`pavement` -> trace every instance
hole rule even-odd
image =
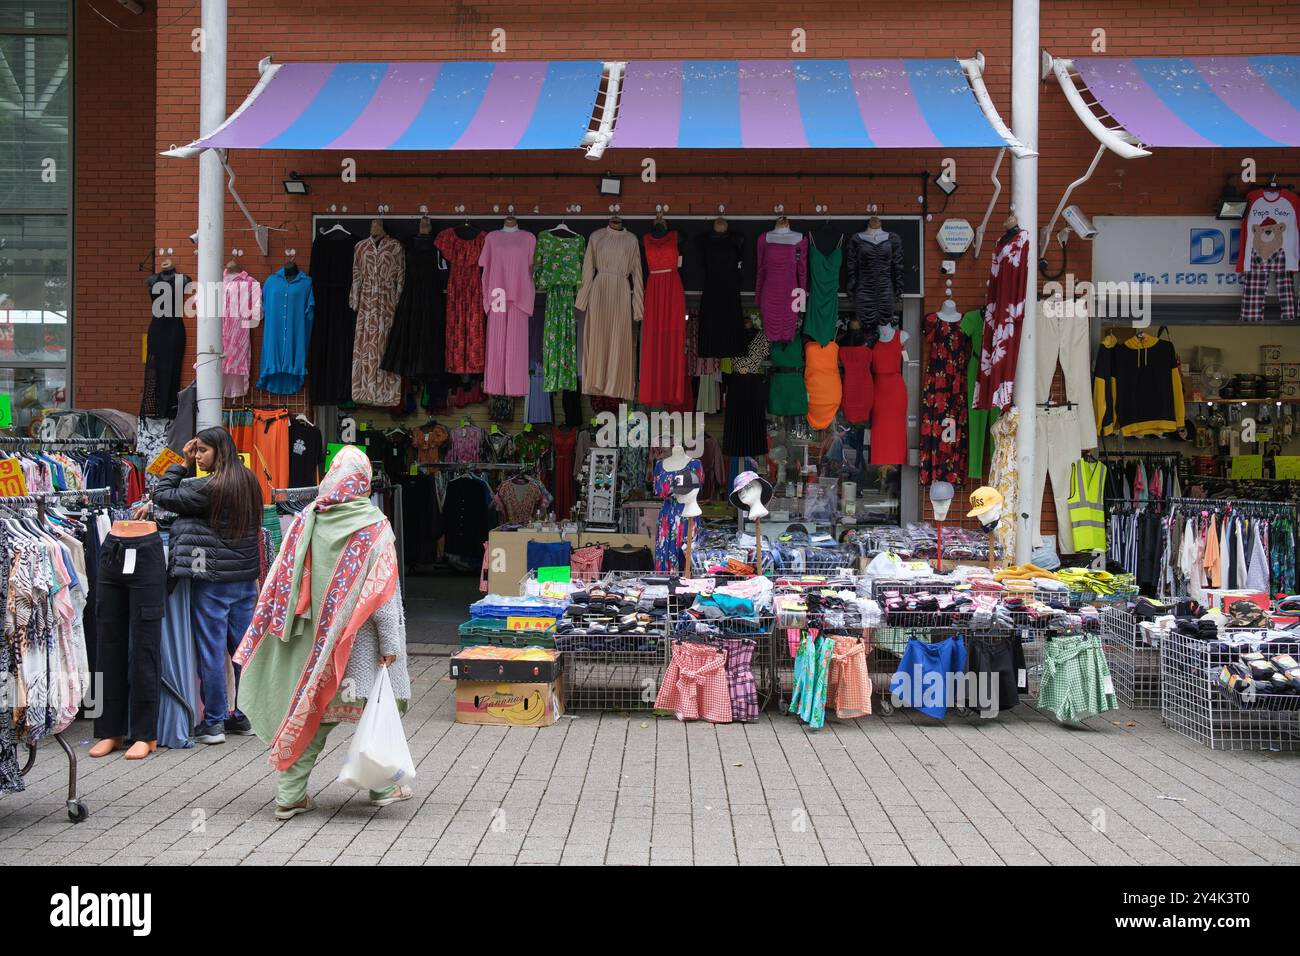
[[[835,723],[815,732],[772,710],[755,724],[686,724],[641,713],[581,713],[539,730],[455,724],[446,659],[412,650],[413,703],[404,721],[418,772],[415,800],[379,809],[335,781],[352,729],[343,725],[332,735],[310,785],[320,809],[283,823],[273,819],[274,776],[255,737],[230,737],[224,745],[160,752],[141,762],[87,758],[91,727],[79,722],[67,734],[79,757],[81,794],[91,811],[85,823],[72,824],[65,813],[67,762],[55,743],[43,745],[25,793],[0,797],[0,864],[271,865],[472,864],[1300,864],[1300,753],[1214,752],[1165,729],[1154,711],[1121,711],[1072,730],[1023,706],[992,720],[956,717],[940,723],[909,711]]]

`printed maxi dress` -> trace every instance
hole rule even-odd
[[[401,243],[388,235],[376,241],[372,238],[362,239],[355,247],[349,305],[357,312],[352,371],[352,400],[357,404],[383,407],[397,405],[401,397],[401,377],[382,370],[381,363],[391,330],[405,275],[405,253]]]
[[[966,475],[968,446],[966,437],[968,417],[965,373],[970,355],[970,341],[958,322],[946,322],[931,312],[924,319],[923,335],[928,351],[923,389],[922,418],[920,425],[920,484],[926,486],[938,480],[960,485]]]
[[[703,467],[699,460],[691,459],[685,467],[677,471],[667,470],[661,461],[654,463],[654,493],[664,501],[660,514],[656,532],[655,572],[687,572],[682,568],[684,557],[683,553],[689,529],[695,527],[698,518],[682,518],[684,507],[673,495],[679,485],[678,477],[689,473],[694,475],[697,481],[703,483]]]
[[[535,283],[537,290],[546,295],[543,331],[543,389],[548,392],[576,390],[578,381],[575,300],[577,289],[582,277],[582,266],[587,242],[582,236],[562,237],[546,230],[538,235],[535,266]]]
[[[486,315],[483,306],[480,260],[487,234],[480,231],[473,239],[466,239],[457,234],[456,229],[448,227],[438,234],[435,244],[449,266],[446,299],[446,371],[455,374],[483,374],[486,362]]]

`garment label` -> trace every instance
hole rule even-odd
[[[1017,670],[1017,686],[1018,690],[1027,690],[1027,673],[1026,669],[1022,668]]]
[[[122,572],[125,575],[131,575],[134,571],[136,563],[136,557],[137,553],[136,549],[126,549]]]
[[[1115,695],[1115,690],[1112,676],[1108,674],[1105,679],[1104,685],[1106,695]]]

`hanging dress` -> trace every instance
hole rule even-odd
[[[769,413],[778,416],[799,416],[808,414],[809,400],[803,373],[804,355],[803,342],[799,337],[790,342],[774,344],[771,349],[771,367],[768,406]]]
[[[845,420],[851,424],[859,425],[869,423],[875,400],[874,381],[872,375],[872,351],[869,345],[843,345],[839,346],[839,357],[843,367],[843,397],[842,404]]]
[[[310,270],[315,308],[309,352],[308,380],[311,402],[315,405],[333,405],[351,401],[351,371],[356,322],[356,313],[349,301],[356,238],[344,232],[336,231],[315,237],[312,244]]]
[[[576,428],[557,428],[553,432],[553,446],[555,461],[554,481],[555,513],[558,520],[563,521],[569,518],[575,501],[574,488],[575,449],[578,432]]]
[[[770,242],[766,233],[759,237],[757,269],[755,284],[755,300],[761,310],[764,331],[769,340],[776,342],[789,342],[795,337],[800,311],[795,290],[807,290],[807,263],[809,240],[805,234],[795,243]]]
[[[589,239],[583,265],[583,280],[575,301],[576,308],[584,312],[582,360],[582,391],[586,394],[629,400],[635,395],[636,357],[632,323],[641,321],[643,306],[642,270],[640,250],[635,236],[625,230],[606,227],[595,231]]]
[[[920,429],[920,484],[927,485],[940,480],[959,485],[966,475],[968,447],[967,438],[968,408],[966,382],[966,370],[970,355],[970,339],[962,330],[960,322],[946,322],[932,312],[924,318],[923,335],[928,352],[923,387]]]
[[[814,241],[810,246],[810,267],[808,309],[802,332],[824,347],[835,337],[838,323],[840,278],[842,259],[842,246],[838,244],[829,255],[823,254]]]
[[[405,274],[405,254],[400,242],[386,234],[378,240],[367,238],[358,242],[354,254],[350,304],[357,313],[352,368],[352,400],[358,404],[385,407],[397,405],[401,397],[401,377],[382,370],[380,364],[386,348]]]
[[[483,374],[486,358],[486,326],[479,261],[487,235],[481,231],[471,239],[462,238],[454,228],[447,228],[438,233],[435,244],[448,264],[446,303],[446,371],[455,374]]]
[[[445,295],[443,287],[445,272],[439,268],[438,257],[434,235],[416,233],[407,249],[405,279],[381,367],[394,374],[404,375],[424,385],[445,369]]]
[[[548,230],[538,234],[535,264],[535,282],[537,290],[545,294],[543,337],[543,387],[548,392],[577,390],[577,349],[575,303],[576,290],[582,278],[582,264],[587,242],[582,236],[564,237]]]
[[[677,232],[670,231],[659,237],[649,234],[642,237],[649,273],[645,283],[638,399],[642,405],[678,411],[690,410],[691,394],[685,366],[686,339],[685,296],[678,268]]]
[[[902,376],[902,330],[896,329],[890,341],[878,340],[872,350],[872,365],[874,388],[874,403],[871,419],[871,463],[875,465],[890,464],[905,465],[907,457],[906,436],[907,396],[906,385]]]
[[[535,304],[535,289],[533,283],[534,256],[536,237],[523,229],[502,229],[487,234],[479,262],[483,268],[482,283],[485,310],[488,314],[488,337],[483,389],[489,394],[519,397],[529,394],[529,320]]]
[[[691,459],[684,468],[676,471],[666,470],[661,459],[654,464],[654,493],[663,501],[656,530],[655,571],[660,572],[683,572],[683,551],[687,536],[697,524],[698,518],[682,518],[684,505],[672,496],[679,486],[679,477],[688,472],[703,483],[703,469],[700,460]]]
[[[729,231],[723,232],[711,231],[700,239],[703,280],[699,310],[700,327],[699,338],[699,355],[704,358],[725,358],[731,356],[738,341],[742,341],[745,331],[741,296],[743,236]]]
[[[805,382],[808,399],[807,421],[813,429],[824,429],[833,422],[843,396],[839,365],[839,345],[833,341],[823,346],[809,339],[805,344]]]
[[[743,354],[733,360],[732,372],[726,377],[725,411],[722,450],[725,455],[746,457],[764,455],[768,449],[766,426],[767,380],[765,365],[769,354],[770,344],[762,331],[751,331]]]

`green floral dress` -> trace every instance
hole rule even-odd
[[[575,310],[575,293],[581,281],[586,242],[582,236],[563,237],[547,230],[538,235],[535,259],[535,287],[546,294],[543,333],[543,387],[547,392],[577,390],[577,352]]]

